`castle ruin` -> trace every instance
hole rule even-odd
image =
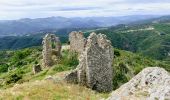
[[[78,83],[84,85],[85,85],[90,88],[99,92],[107,92],[111,91],[113,86],[112,85],[113,71],[112,67],[113,57],[113,49],[109,40],[107,40],[106,35],[101,34],[91,33],[87,40],[87,42],[84,50],[82,54],[80,55],[79,60],[79,64],[76,69],[66,76],[66,81],[71,82]]]
[[[59,37],[57,37],[53,34],[47,34],[43,39],[42,45],[43,43],[43,49],[42,53],[43,57],[43,66],[45,67],[49,67],[53,65],[54,59],[51,58],[53,57],[54,55],[56,59],[59,59],[61,56],[61,43],[59,39]]]
[[[70,47],[70,51],[79,53],[80,54],[84,51],[86,39],[84,37],[82,32],[78,32],[74,31],[69,34]]]

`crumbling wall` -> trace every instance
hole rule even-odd
[[[69,36],[70,46],[70,50],[76,52],[80,54],[81,53],[84,51],[86,39],[84,37],[82,32],[78,32],[74,31],[70,33]]]
[[[56,55],[55,56],[56,59],[60,59],[61,55],[61,43],[59,39],[59,37],[57,37],[53,34],[47,34],[43,39],[43,43],[42,41],[43,45],[43,49],[42,53],[43,57],[43,66],[45,67],[49,67],[53,65],[54,59],[52,59],[52,56]]]
[[[107,92],[111,91],[113,86],[112,85],[113,71],[112,67],[113,57],[113,49],[109,40],[107,40],[106,36],[102,34],[91,33],[87,40],[87,43],[83,52],[80,56],[79,59],[79,64],[77,67],[76,71],[74,71],[77,75],[77,82],[80,84],[86,85],[88,87],[94,90],[96,90],[100,92]]]
[[[52,57],[52,52],[51,39],[51,35],[49,34],[47,34],[43,39],[42,45],[43,43],[43,49],[42,53],[43,57],[43,65],[44,67],[48,67],[52,65],[52,60],[51,55]]]
[[[111,91],[112,89],[112,85],[113,71],[112,67],[113,57],[113,49],[110,41],[106,39],[106,35],[101,34],[97,35],[95,33],[91,33],[89,37],[87,43],[85,51],[86,65],[86,69],[87,85],[91,88],[100,92],[104,92]]]

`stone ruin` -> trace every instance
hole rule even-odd
[[[33,73],[36,74],[42,71],[41,67],[38,63],[37,65],[34,65],[33,68]]]
[[[58,60],[61,56],[61,43],[59,39],[59,37],[57,37],[53,34],[47,34],[43,39],[42,45],[43,43],[43,49],[42,53],[43,57],[43,65],[44,67],[48,67],[52,66],[52,65],[54,61],[53,57],[55,56],[55,60],[56,58]]]
[[[87,40],[87,42],[85,48],[83,52],[79,57],[79,64],[75,70],[74,70],[65,77],[67,78],[65,78],[67,82],[72,82],[81,84],[86,86],[90,88],[99,92],[108,92],[112,91],[112,85],[113,71],[112,67],[113,57],[113,49],[110,41],[106,39],[106,35],[100,34],[91,33]],[[78,46],[79,48],[79,45]]]
[[[79,54],[83,52],[84,51],[86,39],[84,37],[82,32],[78,32],[74,31],[69,34],[70,47],[70,51],[79,53]]]

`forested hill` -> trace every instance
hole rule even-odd
[[[96,30],[97,33],[102,33],[107,35],[112,42],[112,45],[113,43],[114,47],[119,48],[124,50],[128,50],[130,51],[139,53],[144,55],[147,56],[161,60],[163,60],[170,61],[170,16],[168,21],[168,18],[165,19],[166,21],[163,20],[163,18],[153,20],[151,21],[150,19],[150,23],[142,23],[138,24],[136,23],[125,25],[118,25],[114,27],[111,27],[106,29]],[[89,30],[88,34],[90,32]]]

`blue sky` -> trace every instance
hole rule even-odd
[[[101,16],[117,16],[136,15],[151,15],[149,14],[158,15],[166,15],[170,14],[170,0],[0,0],[0,20],[9,19],[29,18],[40,18],[54,16],[73,17],[82,17]]]

